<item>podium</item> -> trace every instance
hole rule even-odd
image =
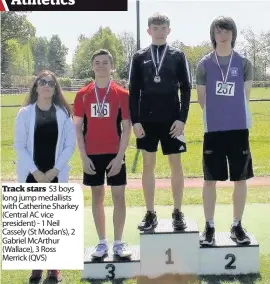
[[[88,247],[85,251],[84,272],[83,270],[82,279],[89,280],[95,279],[96,280],[102,280],[106,279],[110,280],[122,278],[130,278],[135,277],[140,275],[140,250],[139,246],[130,247],[128,248],[132,251],[132,255],[130,259],[124,260],[117,258],[113,257],[113,252],[110,250],[107,257],[99,261],[92,260],[91,253],[96,247]]]
[[[251,241],[251,245],[239,245],[230,239],[230,232],[216,232],[216,240],[213,247],[204,247],[200,246],[199,239],[200,233],[196,221],[191,219],[186,219],[187,227],[184,231],[174,231],[171,219],[159,219],[157,228],[152,231],[140,232],[140,245],[128,248],[132,250],[132,258],[124,260],[115,258],[110,251],[106,258],[99,262],[91,259],[91,253],[95,247],[88,247],[85,251],[84,269],[82,273],[82,279],[86,280],[123,279],[144,276],[154,279],[166,274],[175,275],[236,275],[254,273],[259,273],[259,245],[254,236],[249,234]]]
[[[186,219],[187,227],[185,231],[174,231],[171,220],[161,219],[157,227],[154,232],[141,232],[140,235],[141,263],[141,276],[146,276],[150,278],[158,277],[164,274],[197,274],[199,269],[199,260],[197,256],[199,249],[199,233],[197,225],[193,220]]]
[[[235,275],[244,274],[259,273],[259,245],[253,235],[249,234],[251,241],[250,245],[245,245],[240,246],[230,239],[230,233],[226,232],[217,232],[216,235],[216,244],[212,247],[200,247],[200,266],[199,275]]]

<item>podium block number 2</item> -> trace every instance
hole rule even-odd
[[[236,266],[231,265],[235,262],[236,258],[234,254],[227,254],[225,257],[226,260],[230,259],[230,261],[226,264],[225,269],[229,270],[236,269]]]
[[[115,278],[115,272],[114,274],[115,270],[115,266],[112,264],[107,264],[105,268],[107,271],[108,269],[108,274],[110,275],[106,275],[106,278],[112,280]]]
[[[168,260],[164,263],[169,264],[174,264],[174,261],[172,261],[172,254],[171,249],[169,249],[165,252],[168,257]]]

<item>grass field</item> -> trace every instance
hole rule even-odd
[[[270,171],[270,147],[268,147],[270,139],[270,132],[268,131],[270,122],[270,116],[269,112],[270,106],[270,102],[250,102],[250,108],[252,115],[253,127],[250,132],[250,137],[255,175],[260,176],[269,175]],[[188,153],[183,154],[182,158],[185,176],[189,177],[202,176],[202,170],[201,159],[203,131],[202,117],[202,113],[198,103],[191,104],[189,116],[185,131],[185,135],[187,140]],[[2,147],[2,179],[13,179],[15,175],[15,153],[13,147],[14,123],[19,107],[12,107],[8,108],[4,107],[1,109]],[[136,154],[136,145],[134,135],[132,135],[126,154],[127,158],[128,178],[140,178],[142,170],[142,158],[139,154],[138,163],[133,167]],[[170,170],[167,162],[167,158],[163,156],[160,149],[157,156],[156,177],[163,178],[170,176]],[[78,151],[77,149],[71,160],[72,169],[70,174],[72,179],[81,179],[81,175],[82,169]],[[17,95],[15,96],[1,96],[2,105],[12,105],[21,104],[24,99],[24,95]],[[266,89],[263,88],[259,89],[252,89],[252,98],[270,98],[270,88]],[[70,103],[72,103],[76,93],[64,93]],[[195,92],[193,89],[192,97],[196,100]]]
[[[18,95],[2,95],[1,98],[1,105],[13,105],[22,104],[25,98],[25,94],[22,94]],[[270,88],[253,88],[251,94],[251,99],[270,99]],[[73,103],[76,92],[66,92],[64,93],[66,100],[67,98],[68,102]],[[192,101],[196,101],[197,99],[196,92],[193,88],[191,98]]]
[[[256,276],[252,275],[246,275],[239,277],[217,277],[219,276],[199,277],[189,281],[186,279],[177,278],[177,280],[171,281],[151,280],[139,279],[131,279],[120,282],[102,282],[105,283],[114,283],[133,284],[137,283],[158,284],[172,284],[177,283],[184,284],[188,283],[193,284],[228,284],[226,283],[235,284],[266,284],[270,283],[270,245],[269,241],[270,227],[270,221],[269,217],[270,207],[270,189],[265,187],[257,188],[254,187],[249,190],[245,214],[243,222],[248,231],[255,234],[256,238],[260,245],[260,275]],[[136,228],[144,213],[144,204],[141,190],[131,190],[126,192],[127,214],[127,218],[123,238],[129,245],[134,245],[139,243],[139,235]],[[231,223],[232,216],[231,195],[231,189],[223,188],[218,191],[218,196],[215,220],[217,231],[228,231]],[[201,189],[189,188],[185,190],[183,206],[183,212],[188,218],[195,219],[198,223],[200,231],[203,230],[204,225],[203,210],[201,203]],[[91,211],[91,195],[90,191],[84,191],[85,209],[85,227],[84,246],[95,245],[97,241],[97,237]],[[165,190],[158,190],[156,194],[156,209],[159,218],[170,218],[172,200],[170,191]],[[2,284],[28,284],[27,280],[29,276],[30,271],[2,271]],[[113,211],[111,197],[111,193],[108,189],[105,202],[107,237],[111,244],[113,239],[112,220],[112,215]],[[81,274],[80,271],[63,271],[63,280],[62,284],[69,284],[90,283],[80,281]],[[101,282],[91,282],[95,284]]]
[[[260,276],[245,275],[240,277],[199,277],[194,279],[180,278],[168,281],[168,278],[158,280],[134,279],[102,283],[116,283],[133,284],[137,283],[152,284],[230,284],[270,284],[270,220],[269,216],[270,208],[270,187],[250,187],[248,193],[247,204],[243,222],[248,231],[254,233],[260,245]],[[270,116],[269,112],[270,102],[251,102],[250,107],[252,113],[253,127],[250,132],[251,148],[253,155],[253,159],[255,175],[270,175],[270,150],[269,145],[270,137],[269,130]],[[184,154],[182,159],[184,168],[185,176],[202,176],[201,161],[201,153],[203,132],[201,111],[198,104],[192,104],[188,121],[185,132],[188,148],[188,153]],[[19,108],[14,107],[10,108],[1,108],[2,168],[2,180],[15,178],[15,155],[13,147],[14,120]],[[126,190],[127,218],[123,238],[130,245],[139,244],[139,235],[136,228],[145,211],[142,190]],[[226,188],[220,188],[218,194],[215,221],[217,231],[228,231],[232,220],[232,208],[231,203],[232,189]],[[195,188],[186,188],[184,193],[183,210],[186,217],[197,220],[200,231],[204,226],[204,219],[201,195],[201,189]],[[84,246],[96,245],[97,237],[91,211],[91,192],[84,190],[85,221]],[[171,191],[165,189],[156,191],[156,209],[159,218],[171,218],[172,202]],[[134,135],[132,137],[127,152],[128,177],[140,178],[142,170],[142,160],[140,155],[137,166],[133,173],[132,168],[136,152]],[[2,284],[27,284],[30,271],[2,271]],[[112,221],[112,209],[111,191],[107,190],[105,200],[107,237],[111,244],[113,236]],[[159,150],[157,160],[156,176],[160,178],[169,176],[170,172],[166,159]],[[90,283],[80,281],[81,271],[63,271],[63,284],[83,284]],[[72,168],[71,173],[71,178],[81,178],[81,165],[77,149],[71,161]],[[21,104],[24,99],[23,95],[14,96],[1,96],[1,105],[12,105]],[[253,89],[251,98],[263,99],[270,98],[270,88],[268,89]],[[68,100],[72,104],[75,93],[65,93]],[[192,99],[197,100],[193,90]]]

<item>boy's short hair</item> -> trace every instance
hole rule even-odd
[[[210,27],[210,36],[213,47],[216,48],[215,33],[215,28],[218,28],[232,31],[232,41],[231,45],[233,49],[234,48],[236,39],[237,37],[237,29],[236,25],[234,21],[231,17],[220,16],[213,20],[213,21]]]
[[[113,63],[113,59],[112,55],[108,50],[104,49],[100,49],[96,50],[93,54],[91,60],[91,62],[92,64],[95,58],[96,57],[100,55],[108,55],[109,58],[111,62],[112,65]]]
[[[148,27],[152,26],[151,25],[151,24],[156,25],[160,25],[167,24],[169,28],[170,24],[170,20],[168,16],[164,14],[156,13],[154,14],[150,17],[148,19]]]

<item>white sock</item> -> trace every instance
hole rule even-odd
[[[237,226],[240,221],[239,219],[234,218],[232,226]]]
[[[119,240],[115,240],[114,243],[114,245],[118,245],[123,243]]]
[[[106,239],[103,239],[98,242],[101,244],[106,244],[104,245],[108,246],[108,243]]]
[[[214,226],[214,220],[210,220],[206,222],[210,223],[209,224],[212,229]]]

